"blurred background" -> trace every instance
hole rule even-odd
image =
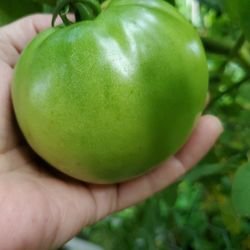
[[[143,203],[110,216],[90,227],[84,228],[77,238],[65,245],[62,249],[69,250],[173,250],[186,249],[203,250],[232,249],[241,250],[250,249],[250,221],[248,217],[250,213],[250,165],[249,160],[250,154],[250,43],[245,39],[246,31],[242,30],[235,19],[230,19],[233,15],[225,0],[171,0],[170,2],[197,29],[206,50],[210,75],[210,102],[205,111],[219,116],[225,126],[225,131],[216,145],[197,167],[176,183]],[[31,13],[52,11],[55,0],[22,0],[22,4],[19,0],[0,0],[0,25],[6,24],[20,17]]]

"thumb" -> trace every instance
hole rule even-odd
[[[28,43],[41,31],[49,27],[50,27],[51,15],[35,15],[26,17],[8,25],[4,26],[0,28],[0,96],[0,155],[8,151],[17,146],[20,142],[20,138],[17,134],[17,132],[12,111],[11,99],[10,94],[10,86],[12,75],[12,69],[15,65],[21,52]]]

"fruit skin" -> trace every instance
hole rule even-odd
[[[225,0],[226,2],[226,7],[230,16],[234,22],[238,24],[241,28],[243,30],[244,34],[249,41],[250,41],[250,0]]]
[[[203,108],[208,85],[208,75],[205,55],[198,36],[194,30],[174,8],[160,0],[112,0],[103,12],[93,21],[85,21],[65,27],[58,27],[49,29],[37,36],[22,54],[16,67],[12,87],[12,95],[16,116],[21,129],[29,144],[41,157],[61,171],[75,178],[92,183],[115,183],[127,180],[145,173],[174,153],[184,144],[191,132],[197,119]]]

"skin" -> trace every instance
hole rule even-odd
[[[110,214],[142,201],[171,184],[193,167],[209,150],[213,145],[222,131],[221,122],[215,117],[207,115],[200,118],[194,131],[188,141],[178,153],[170,158],[149,174],[125,183],[113,185],[92,185],[72,180],[53,171],[32,152],[23,139],[15,123],[10,95],[10,87],[12,79],[13,69],[21,52],[27,44],[37,33],[50,26],[51,17],[44,15],[36,15],[25,18],[7,26],[0,28],[0,151],[0,226],[1,230],[0,239],[1,250],[17,250],[56,249],[77,234],[81,228],[92,224]]]

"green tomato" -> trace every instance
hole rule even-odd
[[[203,108],[208,85],[208,75],[205,54],[198,35],[189,23],[170,5],[161,0],[114,0],[107,2],[105,10],[92,21],[84,21],[65,27],[50,28],[38,35],[24,51],[16,67],[12,88],[12,96],[17,120],[24,135],[31,147],[46,161],[64,173],[81,180],[94,183],[117,183],[144,174],[173,154],[186,142]]]
[[[240,26],[244,33],[247,39],[250,40],[250,0],[225,0],[226,2],[226,6],[230,16],[234,22],[238,24]]]

